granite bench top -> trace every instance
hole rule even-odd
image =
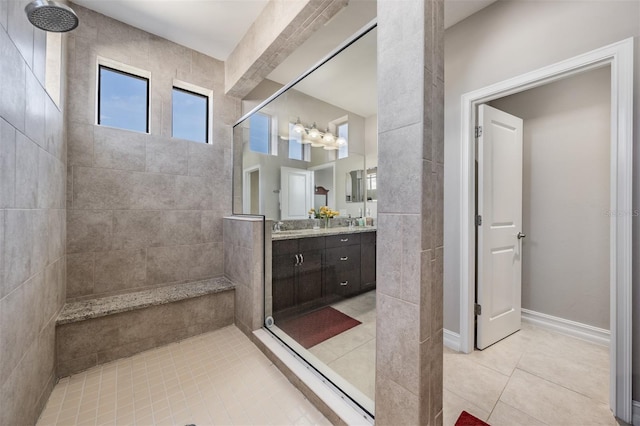
[[[323,228],[314,230],[314,229],[287,230],[278,232],[272,232],[272,240],[281,240],[305,238],[336,235],[370,232],[374,232],[378,229],[374,226],[367,226],[365,227],[360,226],[352,228],[342,227],[338,227],[325,229]]]
[[[57,325],[67,324],[129,311],[178,301],[231,290],[236,287],[225,277],[219,277],[206,280],[195,282],[162,287],[124,294],[66,303],[56,321]]]

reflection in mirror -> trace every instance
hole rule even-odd
[[[367,201],[377,201],[377,167],[367,169],[366,181],[366,185]]]
[[[312,73],[251,114],[234,127],[234,213],[259,214],[266,216],[268,226],[283,221],[271,235],[271,259],[264,259],[272,268],[271,280],[265,282],[265,323],[270,324],[268,329],[370,414],[374,412],[375,354],[375,292],[377,156],[376,43],[376,29],[372,30]],[[332,220],[321,218],[311,220],[312,208],[319,213],[323,205],[340,214]],[[343,350],[358,347],[362,360],[353,358]],[[331,321],[336,321],[346,327],[335,331]],[[343,366],[333,363],[338,358],[343,359]],[[357,362],[357,368],[347,362]]]
[[[328,196],[329,190],[321,186],[316,186],[315,188],[314,203],[314,207],[316,211],[320,211],[321,206],[328,206]]]
[[[346,183],[345,192],[346,197],[345,198],[345,202],[355,202],[360,203],[364,201],[364,170],[352,170],[346,174],[345,183]]]

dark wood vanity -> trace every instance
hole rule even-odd
[[[376,231],[371,229],[363,232],[339,233],[335,235],[294,237],[287,239],[274,239],[272,243],[272,277],[273,315],[276,320],[298,314],[374,289],[376,284]]]

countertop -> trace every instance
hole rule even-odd
[[[338,227],[325,229],[323,228],[315,230],[311,229],[288,230],[277,232],[272,232],[272,240],[285,240],[294,239],[315,237],[336,235],[369,232],[374,232],[377,230],[376,226],[359,226],[354,228],[344,227]]]
[[[234,289],[234,285],[224,277],[220,277],[201,281],[144,290],[125,294],[104,297],[68,303],[64,307],[56,321],[57,325],[66,324],[80,321],[143,308],[225,291]]]

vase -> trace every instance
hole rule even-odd
[[[325,218],[325,229],[329,229],[331,225],[331,218],[327,218],[329,217]]]

